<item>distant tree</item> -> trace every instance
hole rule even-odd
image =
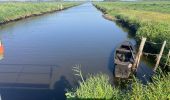
[[[47,0],[45,1],[49,1],[60,2],[65,0]]]
[[[53,1],[60,2],[65,0],[51,0]]]
[[[142,1],[170,1],[170,0],[139,0]]]
[[[103,1],[113,2],[118,1],[122,1],[120,0],[105,0]]]

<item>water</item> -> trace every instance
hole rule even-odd
[[[52,14],[48,14],[41,16],[29,18],[16,22],[11,23],[0,27],[0,38],[3,42],[5,48],[4,59],[0,61],[0,93],[2,97],[2,100],[61,100],[65,98],[64,93],[66,88],[74,87],[74,86],[79,78],[74,76],[74,72],[72,71],[72,67],[76,64],[81,64],[83,73],[85,75],[88,73],[97,73],[101,72],[110,75],[112,78],[113,60],[113,53],[116,46],[120,43],[126,40],[135,41],[131,38],[129,38],[127,33],[115,23],[105,19],[102,17],[102,13],[99,11],[89,3],[87,3],[82,5],[68,9],[64,11],[58,12]]]

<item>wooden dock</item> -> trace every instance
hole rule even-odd
[[[0,65],[0,88],[9,88],[7,87],[13,88],[11,87],[16,88],[16,87],[21,88],[49,88],[50,86],[52,76],[50,75],[52,75],[51,66],[40,66],[26,65],[28,66],[20,65]]]

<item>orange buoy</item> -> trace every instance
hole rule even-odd
[[[3,55],[4,53],[4,48],[2,42],[0,40],[0,55]]]

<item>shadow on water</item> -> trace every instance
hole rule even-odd
[[[144,61],[142,62],[141,62],[137,70],[137,72],[136,77],[144,84],[148,84],[146,83],[151,82],[151,78],[154,72],[153,72],[152,68],[151,68],[147,65],[146,64]]]
[[[70,83],[69,82],[66,78],[65,76],[61,76],[59,81],[56,82],[54,86],[53,95],[54,99],[53,97],[53,100],[62,100],[66,99],[65,95],[66,89],[70,89],[71,87]]]
[[[47,89],[49,88],[45,89],[37,88],[36,89],[27,87],[28,88],[16,88],[18,87],[14,88],[0,88],[0,92],[2,97],[2,100],[64,100],[66,99],[65,95],[66,89],[70,89],[71,87],[70,83],[68,81],[65,76],[61,76],[59,80],[54,84],[54,88],[52,89]]]
[[[134,38],[136,35],[137,27],[129,26],[127,23],[119,21],[118,19],[116,22],[115,20],[116,25],[120,27],[118,28],[120,28],[124,31],[128,33],[128,37],[130,38]]]
[[[114,75],[113,71],[114,73],[114,64],[115,66],[114,61],[114,56],[115,50],[113,50],[110,54],[108,65],[109,72],[110,70],[112,74],[113,73]]]

